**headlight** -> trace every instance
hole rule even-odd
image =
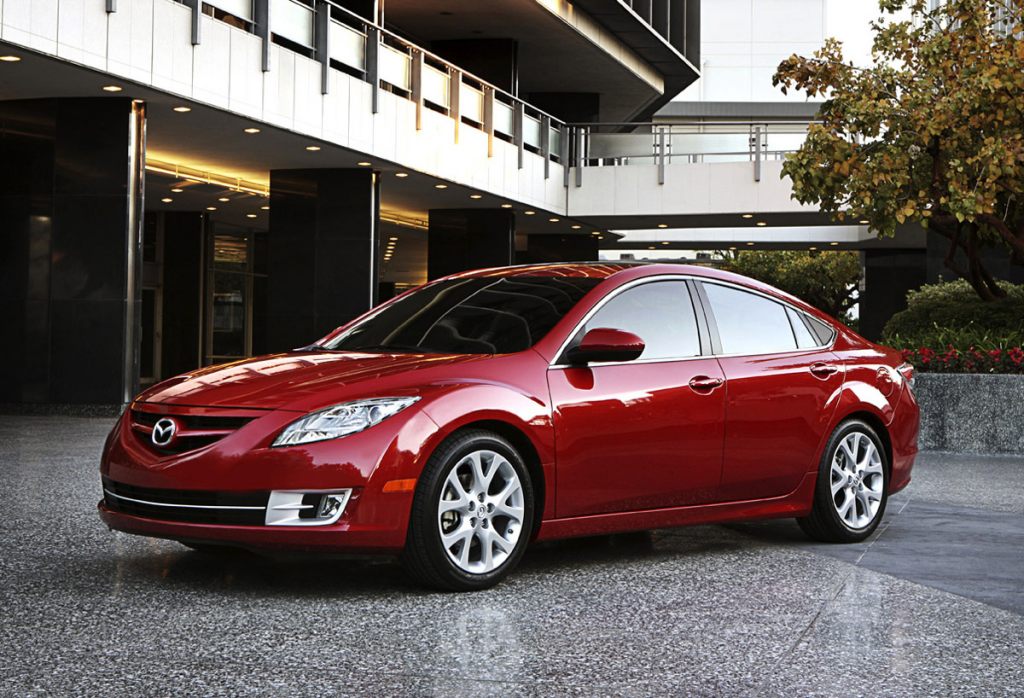
[[[420,397],[386,397],[361,400],[337,405],[310,414],[294,422],[285,428],[271,444],[275,447],[301,444],[338,438],[362,431],[397,413],[417,401]]]

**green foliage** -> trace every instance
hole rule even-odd
[[[908,293],[908,308],[894,315],[885,326],[882,343],[901,349],[918,349],[924,347],[939,350],[950,346],[963,350],[974,348],[986,351],[1024,346],[1024,286],[1005,285],[1007,297],[991,302],[983,302],[965,280],[923,286],[920,290]]]
[[[928,0],[881,0],[879,6],[884,15],[874,22],[873,66],[861,69],[844,60],[841,43],[831,38],[811,57],[793,55],[779,65],[773,80],[784,92],[792,88],[825,100],[803,146],[785,162],[782,174],[792,180],[794,199],[814,206],[838,220],[866,220],[879,236],[892,236],[901,223],[918,223],[949,240],[951,251],[946,264],[959,275],[967,278],[978,295],[991,301],[1004,293],[983,267],[978,249],[988,246],[1003,247],[1016,263],[1024,263],[1024,40],[1024,3],[1014,0],[947,0],[931,10]],[[996,8],[1006,11],[1005,21],[996,21]],[[969,260],[965,267],[958,261],[961,254]]]
[[[788,292],[834,317],[844,319],[847,312],[856,302],[858,287],[862,271],[858,253],[845,251],[825,252],[786,251],[781,250],[767,251],[738,251],[729,257],[723,268],[753,278]]]

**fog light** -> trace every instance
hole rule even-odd
[[[336,515],[340,513],[345,501],[346,495],[338,494],[326,494],[322,496],[319,508],[317,514],[317,519],[327,519],[336,518]]]
[[[267,506],[265,524],[269,526],[319,526],[333,524],[340,518],[351,495],[351,490],[319,491],[284,491],[276,490],[271,492]]]

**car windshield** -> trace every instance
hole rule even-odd
[[[399,353],[500,354],[522,351],[532,346],[547,334],[585,294],[599,283],[602,279],[536,276],[452,279],[426,286],[381,309],[323,345],[327,350]]]

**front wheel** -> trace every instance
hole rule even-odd
[[[488,588],[503,579],[519,562],[531,535],[534,507],[532,481],[523,460],[511,444],[495,433],[474,430],[461,433],[443,443],[431,457],[423,471],[414,497],[403,563],[412,576],[426,585],[445,590],[466,591]]]
[[[811,514],[797,520],[804,532],[814,539],[827,542],[851,543],[864,540],[877,528],[885,511],[889,484],[889,472],[886,453],[881,440],[873,428],[865,422],[853,419],[840,424],[830,438],[821,460]]]

